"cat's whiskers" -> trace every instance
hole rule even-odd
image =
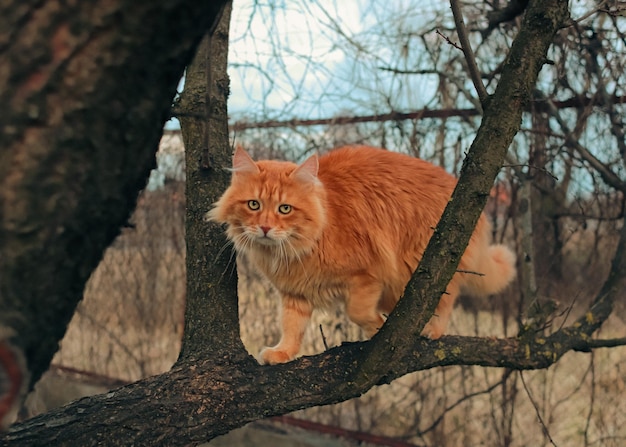
[[[234,248],[234,242],[228,239],[219,250],[214,259],[214,262],[217,263],[217,262],[220,257],[224,252],[226,248],[230,246]],[[231,250],[231,256],[229,260],[232,259],[232,254],[235,250]]]
[[[225,267],[223,272],[222,270],[221,276],[224,277],[229,269],[231,269],[231,276],[236,266],[236,262],[233,261],[237,252],[237,244],[234,239],[235,239],[240,235],[237,235],[233,238],[227,238],[225,242],[222,246],[218,251],[214,258],[214,264],[218,263],[220,258],[228,247],[232,248],[228,259]]]
[[[222,276],[224,276],[229,268],[231,268],[231,275],[234,270],[232,267],[236,267],[236,262],[233,261],[237,252],[236,251],[234,242],[228,239],[225,244],[221,248],[218,252],[214,259],[214,263],[217,263],[219,258],[226,249],[227,247],[231,246],[232,250],[230,251],[230,255],[226,264],[224,271],[222,272]]]
[[[242,240],[245,236],[245,227],[241,226],[236,226],[238,227],[233,227],[229,228],[229,238],[232,242],[236,251],[239,251],[242,243]],[[236,231],[236,232],[237,233],[233,234],[232,233]]]
[[[282,239],[277,241],[279,242],[278,246],[278,257],[277,268],[276,270],[284,264],[286,270],[288,271],[289,269],[289,265],[290,265],[288,256],[284,242]]]
[[[290,239],[286,239],[288,246],[292,252],[294,257],[296,258],[302,268],[302,271],[304,275],[306,280],[308,281],[309,277],[308,278],[308,273],[306,269],[302,260],[300,252],[293,246],[293,244]]]
[[[247,232],[245,231],[238,236],[240,236],[237,241],[236,246],[237,251],[245,253],[246,252],[250,250],[253,245],[254,241],[254,237]]]
[[[220,249],[215,257],[215,262],[216,262],[226,249],[228,246],[232,247],[231,254],[229,260],[229,265],[232,260],[237,250],[237,242],[234,240],[236,239],[241,235],[239,234],[238,234],[233,237],[228,237],[225,243]],[[241,227],[236,227],[239,228],[243,228]]]

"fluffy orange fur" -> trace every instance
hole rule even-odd
[[[233,172],[231,185],[208,214],[210,220],[227,224],[227,235],[239,252],[243,252],[282,294],[282,337],[276,346],[261,351],[260,362],[273,364],[289,361],[297,355],[306,326],[314,309],[327,308],[343,302],[348,315],[371,338],[384,323],[382,315],[391,313],[416,268],[456,184],[456,179],[441,168],[419,159],[386,150],[362,146],[339,148],[321,157],[313,156],[300,165],[281,161],[253,161],[243,149],[237,147],[233,159]],[[461,293],[477,296],[494,294],[504,289],[515,276],[515,256],[506,246],[490,244],[490,224],[482,214],[458,268],[479,274],[456,272],[441,299],[434,314],[422,334],[436,340],[444,333],[456,298]]]

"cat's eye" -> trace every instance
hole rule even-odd
[[[249,200],[248,202],[248,206],[251,210],[255,211],[260,209],[261,206],[259,201],[255,200]]]
[[[284,214],[289,214],[292,210],[292,206],[288,204],[280,204],[278,208],[279,213]]]

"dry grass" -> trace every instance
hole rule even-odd
[[[133,219],[134,228],[127,229],[107,251],[99,267],[95,270],[86,287],[84,299],[80,304],[53,363],[99,374],[126,381],[131,381],[168,370],[178,356],[183,325],[185,290],[185,263],[183,221],[184,204],[181,200],[184,185],[175,183],[169,185],[162,191],[144,194]]]

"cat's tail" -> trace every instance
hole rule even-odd
[[[476,260],[475,273],[468,273],[464,274],[463,288],[466,293],[475,296],[485,296],[498,293],[505,289],[516,276],[516,256],[507,246],[498,244],[488,246],[486,250],[480,258]]]

